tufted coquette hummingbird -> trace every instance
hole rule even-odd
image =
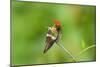
[[[53,20],[54,24],[54,26],[50,27],[48,27],[48,31],[46,35],[46,39],[45,43],[46,45],[44,50],[43,53],[45,53],[51,48],[53,44],[58,42],[60,37],[61,31],[61,24],[59,20]]]

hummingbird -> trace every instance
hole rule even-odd
[[[61,24],[59,20],[54,20],[53,23],[54,21],[54,25],[52,27],[48,27],[48,31],[46,35],[46,39],[45,43],[46,45],[44,50],[43,53],[45,53],[51,48],[53,44],[58,42],[60,38],[61,26]]]

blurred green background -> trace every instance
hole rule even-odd
[[[56,19],[60,21],[61,21],[62,27],[62,34],[60,42],[61,44],[62,45],[71,52],[73,56],[75,56],[84,49],[92,45],[95,45],[96,43],[96,38],[95,40],[96,34],[96,28],[95,30],[96,22],[96,6],[77,5],[61,4],[40,3],[36,2],[20,2],[12,1],[11,4],[11,42],[11,64],[14,65],[20,65],[39,64],[56,63],[73,62],[71,57],[63,51],[60,47],[55,44],[52,47],[46,54],[43,54],[43,52],[45,45],[45,40],[48,26],[53,26],[53,20]],[[86,51],[77,57],[76,56],[77,61],[94,61],[96,60],[96,56],[95,47],[92,48]]]

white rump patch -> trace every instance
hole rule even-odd
[[[50,37],[54,40],[57,38],[49,34],[47,34],[47,37]]]

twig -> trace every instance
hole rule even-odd
[[[76,57],[87,51],[87,50],[92,48],[96,46],[97,45],[92,45],[84,49],[80,52],[78,53]]]
[[[63,45],[56,43],[58,46],[62,48],[65,52],[71,56],[74,62],[76,62],[76,60],[74,56],[65,48],[64,47]]]

